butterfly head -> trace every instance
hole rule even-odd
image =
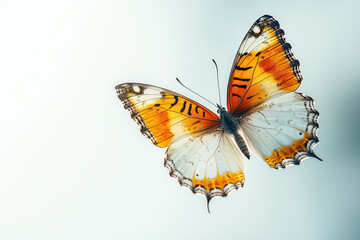
[[[217,113],[219,114],[220,118],[221,125],[224,130],[228,132],[231,132],[236,131],[237,127],[237,123],[234,118],[225,108],[218,104],[217,105],[218,108]]]
[[[217,112],[220,116],[222,112],[226,111],[226,109],[220,105],[218,104],[216,104],[218,109],[217,108]]]

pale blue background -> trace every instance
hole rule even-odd
[[[0,1],[0,112],[0,240],[20,239],[224,239],[358,239],[360,232],[360,147],[359,67],[360,61],[359,1],[100,1]],[[246,161],[246,186],[224,198],[216,198],[211,203],[211,214],[207,214],[205,197],[192,194],[170,177],[163,165],[164,149],[156,148],[142,135],[117,98],[114,86],[122,82],[133,81],[148,83],[168,88],[193,98],[213,109],[210,105],[187,91],[174,81],[176,76],[193,89],[213,101],[218,101],[214,66],[210,59],[215,58],[220,68],[221,89],[224,103],[228,75],[238,46],[253,22],[264,14],[273,15],[280,23],[296,57],[300,60],[304,82],[298,91],[312,96],[320,113],[319,145],[314,150],[325,162],[307,158],[301,166],[275,171],[256,158]]]

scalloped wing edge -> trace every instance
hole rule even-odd
[[[216,188],[212,188],[208,192],[205,187],[199,185],[193,186],[192,181],[191,179],[185,177],[182,173],[177,170],[172,160],[171,160],[166,151],[166,154],[164,160],[164,166],[168,169],[169,173],[169,175],[177,180],[181,186],[187,187],[189,189],[195,194],[201,194],[206,196],[208,203],[209,203],[212,198],[217,197],[225,197],[229,195],[229,193],[233,191],[243,187],[245,182],[245,179],[239,182],[233,183],[228,183],[228,184],[224,186],[224,189]]]
[[[285,35],[285,31],[280,27],[280,23],[273,17],[269,15],[264,15],[257,20],[255,22],[251,27],[245,36],[243,41],[249,36],[253,35],[253,28],[261,24],[259,23],[267,24],[273,28],[275,32],[276,36],[281,44],[285,53],[292,65],[292,67],[293,71],[297,78],[300,85],[303,79],[300,69],[300,64],[299,60],[295,57],[294,53],[291,51],[292,47],[290,43],[286,41]],[[233,65],[236,65],[235,61]],[[238,49],[240,50],[241,45]]]
[[[289,167],[287,166],[299,165],[304,159],[308,158],[313,157],[321,161],[324,161],[314,153],[315,146],[319,143],[319,139],[317,135],[317,132],[319,128],[319,123],[318,121],[319,117],[319,113],[315,107],[315,102],[312,97],[305,94],[295,92],[305,98],[304,105],[308,112],[307,114],[308,124],[307,129],[306,127],[306,132],[311,133],[309,138],[305,145],[305,150],[301,150],[295,154],[293,158],[285,158],[282,162],[271,167],[275,169],[283,169]]]
[[[146,137],[151,140],[151,141],[155,146],[157,143],[155,138],[150,132],[141,116],[139,115],[137,110],[134,108],[134,104],[130,102],[130,101],[127,96],[128,90],[126,90],[138,83],[122,83],[124,84],[120,84],[115,87],[118,97],[121,101],[123,105],[124,108],[130,112],[130,115],[133,120],[140,126],[140,132]],[[139,90],[143,91],[143,88]],[[141,85],[145,85],[147,84],[143,84]],[[129,87],[127,88],[124,87]]]

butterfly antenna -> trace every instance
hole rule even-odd
[[[217,78],[218,92],[219,98],[220,106],[222,106],[221,102],[220,87],[219,80],[218,67],[216,61],[213,59],[212,58],[213,63],[214,63],[216,68]]]
[[[186,86],[177,78],[175,79],[184,87],[188,90],[200,97],[202,98],[213,105],[217,108],[217,106],[213,103],[204,97],[192,90]]]

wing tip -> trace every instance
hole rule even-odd
[[[144,119],[139,115],[137,110],[135,109],[134,105],[129,99],[129,94],[131,94],[135,92],[135,90],[139,90],[138,94],[144,91],[144,84],[134,83],[123,83],[116,86],[115,87],[118,97],[122,103],[124,108],[130,112],[130,115],[132,119],[136,122],[139,127],[140,125],[140,132],[146,137],[151,140],[152,143],[157,146],[159,144],[151,132],[146,126]],[[134,86],[138,86],[138,89],[134,88]]]
[[[275,20],[273,16],[268,14],[265,14],[259,18],[258,19],[256,22],[261,21],[263,21],[267,19],[274,19]]]
[[[301,83],[303,79],[300,69],[300,63],[298,59],[296,58],[291,50],[292,49],[291,45],[287,42],[285,38],[285,34],[284,30],[280,27],[280,23],[272,16],[268,15],[264,15],[258,19],[254,24],[259,24],[259,23],[270,26],[275,31],[276,35],[282,46],[284,51],[285,51],[286,55],[292,66],[293,72],[297,79],[298,83]]]

